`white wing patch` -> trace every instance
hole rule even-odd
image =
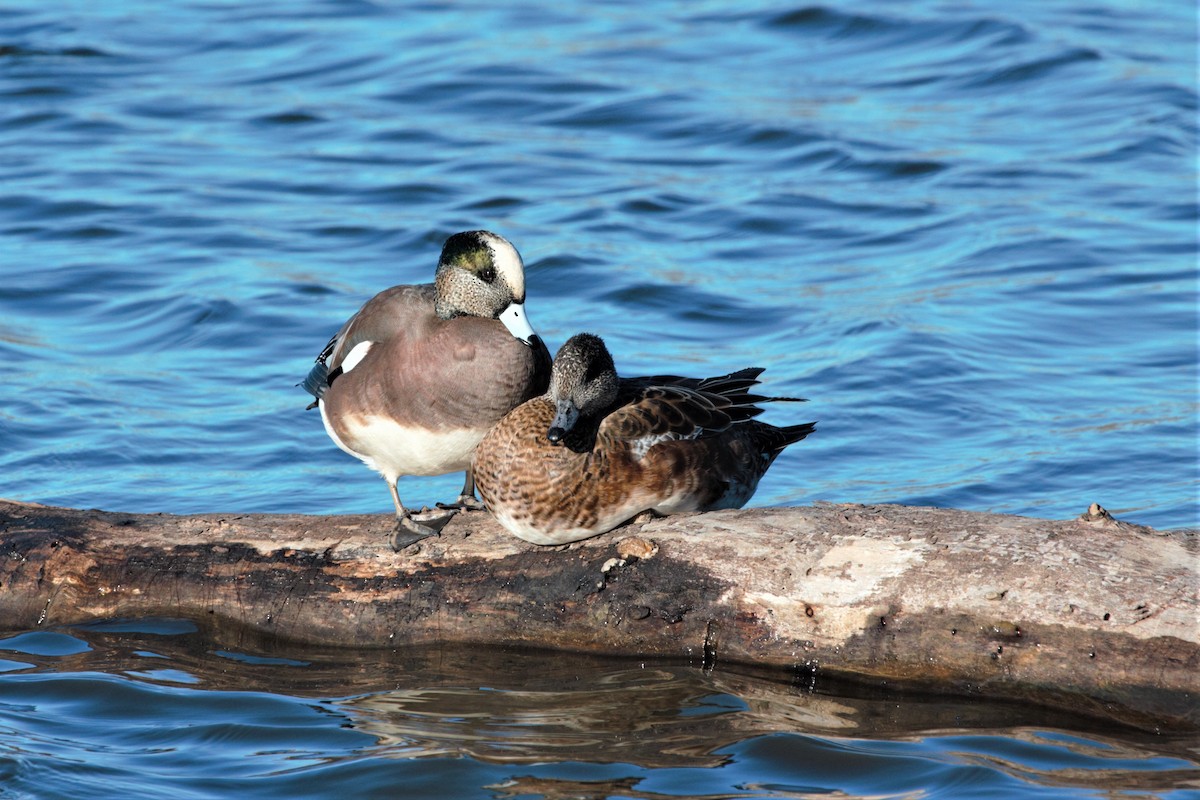
[[[671,432],[638,438],[630,442],[630,448],[635,457],[639,459],[644,458],[648,451],[657,444],[667,441],[686,440],[697,439],[704,429],[698,426],[689,434],[681,434],[677,432]]]
[[[342,361],[340,365],[343,374],[348,373],[358,365],[371,349],[373,342],[369,341],[363,341],[354,346]]]

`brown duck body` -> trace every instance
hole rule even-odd
[[[762,370],[750,369],[719,378],[692,379],[667,376],[621,380],[617,400],[602,413],[583,420],[557,445],[546,436],[556,416],[555,403],[549,394],[532,399],[512,411],[481,441],[474,458],[476,486],[489,509],[513,535],[537,544],[562,544],[606,532],[646,510],[662,514],[741,507],[751,498],[763,474],[783,449],[813,431],[813,423],[780,428],[749,418],[761,412],[755,403],[768,399],[746,394]]]
[[[373,297],[338,336],[327,365],[335,376],[319,401],[328,434],[342,449],[366,462],[393,483],[401,475],[434,475],[468,469],[473,450],[488,430],[516,405],[545,390],[549,375],[549,356],[543,346],[529,347],[516,340],[498,320],[465,315],[442,320],[434,312],[435,293],[432,285],[396,286]],[[345,359],[361,342],[373,343],[350,370],[340,371]]]
[[[509,241],[488,231],[466,231],[451,236],[444,243],[433,284],[395,286],[374,296],[329,340],[301,385],[313,395],[328,435],[339,447],[379,472],[386,479],[397,515],[397,527],[390,541],[397,550],[436,533],[456,509],[478,508],[470,465],[473,449],[493,425],[518,404],[545,391],[550,373],[550,355],[529,323],[524,310],[525,289],[523,261]],[[403,475],[435,475],[465,469],[464,487],[457,501],[440,512],[422,512],[419,520],[402,504],[396,484]]]

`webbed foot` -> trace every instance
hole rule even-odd
[[[472,494],[461,494],[455,502],[451,503],[437,503],[437,508],[445,510],[468,511],[482,511],[486,510],[486,505]]]
[[[428,538],[440,535],[441,531],[456,512],[452,511],[448,512],[423,511],[416,514],[406,514],[398,518],[395,527],[389,537],[389,543],[393,551],[398,552],[411,545]]]

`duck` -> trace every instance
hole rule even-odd
[[[526,295],[524,264],[516,248],[506,238],[488,231],[474,230],[449,235],[442,248],[432,284],[392,286],[371,297],[328,341],[301,385],[312,395],[328,436],[341,449],[381,474],[388,485],[397,520],[388,541],[396,552],[439,533],[456,511],[483,509],[476,497],[471,461],[475,447],[509,411],[547,390],[551,361],[549,351],[531,325],[524,307]],[[402,504],[397,485],[399,477],[438,475],[465,470],[464,486],[456,501],[414,511]]]
[[[750,393],[764,370],[756,367],[702,380],[668,375],[633,378],[619,378],[611,355],[601,337],[582,332],[567,339],[554,358],[548,390],[511,411],[480,441],[473,459],[474,480],[485,505],[504,528],[521,539],[539,545],[562,545],[604,533],[648,512],[653,515],[740,508],[751,499],[763,475],[784,449],[812,434],[816,422],[777,427],[752,418],[764,411],[758,404],[771,401],[798,401],[802,398],[766,397]]]

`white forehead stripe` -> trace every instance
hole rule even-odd
[[[486,241],[492,253],[495,267],[497,272],[504,280],[511,290],[514,298],[523,303],[525,296],[525,287],[523,263],[519,254],[513,245],[506,239],[496,234],[488,234]]]

